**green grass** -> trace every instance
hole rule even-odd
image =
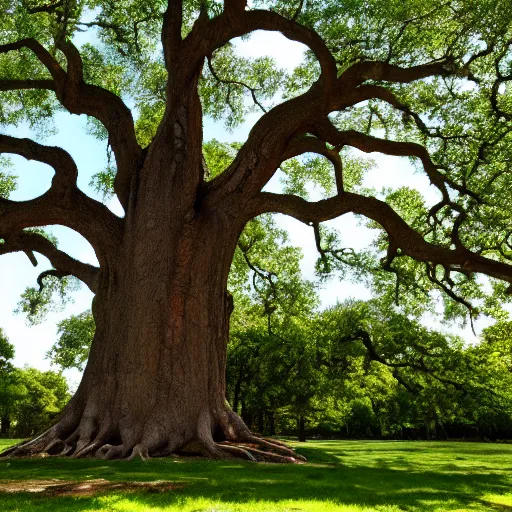
[[[512,445],[475,443],[367,441],[334,441],[296,444],[297,450],[308,457],[309,463],[305,465],[278,465],[247,463],[235,461],[214,461],[183,459],[156,459],[145,462],[101,461],[97,460],[41,459],[0,460],[0,482],[40,479],[56,479],[80,481],[100,478],[112,481],[143,481],[166,480],[184,485],[178,490],[161,493],[142,492],[134,493],[119,492],[91,497],[46,497],[36,493],[0,493],[0,511],[106,511],[167,512],[180,510],[188,512],[275,512],[402,511],[512,511]],[[0,448],[7,448],[6,440],[0,440]]]

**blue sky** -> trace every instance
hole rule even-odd
[[[78,314],[90,307],[92,294],[84,285],[74,295],[74,303],[69,305],[63,312],[49,314],[45,322],[35,327],[28,327],[23,316],[13,314],[20,296],[27,286],[35,286],[38,273],[51,267],[42,255],[38,257],[40,265],[35,269],[24,254],[1,256],[0,267],[0,324],[16,348],[15,365],[20,366],[27,364],[44,370],[51,367],[44,355],[56,339],[56,326],[59,321],[73,314]],[[106,160],[106,145],[86,133],[86,118],[60,112],[56,117],[57,134],[43,139],[35,137],[27,128],[21,127],[8,133],[18,136],[35,138],[44,144],[61,146],[73,156],[79,168],[78,186],[89,194],[95,195],[88,185],[93,174],[104,168]],[[424,175],[416,172],[406,159],[372,154],[378,165],[366,177],[365,184],[379,190],[385,187],[398,187],[406,185],[420,189],[428,201],[435,201],[437,194]],[[254,57],[266,55],[273,56],[281,67],[292,69],[302,60],[303,48],[300,44],[289,41],[275,33],[258,32],[248,41],[237,41],[238,50],[243,56]],[[18,177],[19,188],[11,197],[16,200],[25,200],[38,196],[49,188],[53,172],[49,167],[17,157],[12,157]],[[288,217],[278,216],[280,226],[287,229],[293,244],[302,247],[304,255],[302,266],[305,277],[312,280],[316,254],[312,229]],[[55,226],[50,229],[59,239],[59,247],[83,262],[97,263],[93,250],[81,236],[66,228]],[[352,215],[328,223],[342,232],[344,247],[363,248],[372,241],[373,232],[359,225]],[[334,279],[321,290],[322,305],[326,306],[349,297],[369,299],[369,292],[362,284],[343,282]],[[247,122],[232,133],[226,131],[221,123],[216,123],[209,119],[204,119],[204,139],[209,140],[213,138],[223,141],[244,141],[257,116],[252,116]],[[111,200],[108,206],[116,213],[122,216],[122,210],[116,200]],[[268,186],[269,190],[277,191],[279,187],[279,177],[275,176]],[[65,373],[72,383],[76,384],[79,378],[78,372],[71,371]],[[475,339],[467,328],[463,334],[467,340]],[[483,328],[487,322],[477,322],[477,327]]]

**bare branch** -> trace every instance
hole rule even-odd
[[[256,95],[257,89],[241,81],[224,79],[220,78],[213,67],[212,61],[210,56],[208,56],[207,59],[209,69],[212,75],[219,83],[237,85],[241,86],[249,90],[252,96],[254,104],[258,106],[262,110],[263,114],[267,112],[266,108],[259,102]]]
[[[48,258],[57,271],[61,276],[72,275],[84,282],[94,293],[97,291],[99,270],[97,267],[81,262],[71,257],[64,252],[56,248],[52,242],[40,234],[31,232],[23,231],[4,238],[4,243],[0,244],[0,255],[17,252],[25,252],[29,257],[32,263],[37,265],[37,261],[34,257],[33,252],[37,252]],[[41,286],[42,279],[54,271],[47,271],[39,276],[38,282]]]
[[[405,68],[387,63],[382,61],[363,61],[354,64],[341,74],[338,80],[338,85],[342,87],[356,87],[364,82],[368,80],[379,81],[385,81],[399,83],[409,83],[424,78],[432,76],[449,76],[454,74],[457,70],[452,59],[442,59],[435,62]]]
[[[244,13],[247,6],[247,0],[224,0],[224,10],[227,16],[233,17],[234,16],[239,16]]]
[[[78,232],[91,243],[101,264],[106,264],[117,252],[121,243],[124,226],[124,221],[115,215],[104,205],[86,195],[75,186],[67,187],[56,186],[55,181],[62,178],[56,175],[52,186],[46,193],[34,199],[26,201],[16,201],[0,198],[0,232],[3,238],[9,237],[27,228],[51,225],[63,225]],[[70,177],[64,175],[62,179],[65,183]]]

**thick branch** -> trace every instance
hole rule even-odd
[[[48,90],[55,91],[55,84],[53,80],[37,79],[32,80],[28,79],[26,80],[0,80],[0,91],[28,90]]]
[[[18,50],[25,48],[30,49],[48,71],[55,82],[56,83],[60,83],[66,79],[66,74],[56,59],[37,41],[31,38],[28,38],[4,45],[0,45],[0,54],[7,53],[11,51]]]
[[[202,25],[188,37],[194,50],[195,57],[193,67],[199,66],[203,59],[233,39],[257,30],[276,31],[281,33],[289,39],[306,45],[316,55],[321,67],[321,73],[324,83],[334,84],[337,73],[336,63],[334,58],[321,37],[317,32],[306,27],[275,12],[263,10],[253,10],[245,11],[244,0],[226,0],[225,5],[226,13],[211,20],[206,27]]]
[[[253,200],[249,202],[248,208],[253,216],[268,212],[281,213],[291,216],[309,225],[333,219],[347,213],[353,213],[362,215],[379,223],[393,240],[396,247],[401,249],[401,254],[411,257],[419,261],[437,263],[455,271],[466,273],[478,272],[512,283],[512,265],[507,264],[486,258],[470,251],[461,245],[454,249],[450,249],[429,243],[418,233],[409,226],[388,204],[375,198],[347,192],[342,195],[316,202],[309,202],[297,196],[262,192]]]
[[[354,87],[359,85],[368,80],[379,81],[385,81],[399,83],[408,83],[435,75],[440,76],[447,76],[451,75],[456,71],[453,61],[449,59],[444,59],[436,62],[404,68],[381,61],[366,61],[355,63],[342,73],[338,80],[339,85],[343,87]]]
[[[343,110],[371,97],[369,89],[360,90],[361,84],[366,80],[391,80],[404,83],[435,75],[453,74],[457,70],[450,68],[451,61],[447,60],[429,64],[404,68],[383,62],[365,62],[352,66],[336,80],[336,66],[330,65],[332,56],[326,48],[329,57],[323,55],[324,45],[322,40],[318,50],[323,57],[322,75],[325,80],[320,80],[301,96],[291,99],[272,109],[259,120],[230,168],[207,185],[210,190],[219,189],[229,192],[237,189],[249,195],[259,192],[273,175],[287,154],[287,142],[307,133],[312,133],[320,139],[334,146],[351,145],[367,151],[380,151],[388,154],[399,155],[416,156],[421,159],[431,180],[441,191],[445,202],[449,202],[449,195],[446,189],[446,184],[463,193],[469,193],[466,189],[450,181],[439,172],[439,168],[433,164],[426,149],[417,144],[393,142],[369,137],[355,131],[339,132],[328,119],[328,114],[337,110]],[[225,195],[219,191],[218,198],[211,201],[224,200]],[[250,11],[245,16],[257,11]]]
[[[0,198],[0,232],[4,238],[12,236],[26,228],[53,225],[63,225],[79,233],[90,242],[101,265],[108,263],[112,256],[116,255],[122,241],[123,227],[123,220],[114,215],[106,206],[92,199],[75,187],[64,195],[52,187],[44,194],[32,200],[19,202]]]
[[[111,92],[98,86],[87,84],[83,81],[82,61],[79,52],[71,42],[61,42],[58,46],[67,58],[67,72],[63,70],[57,60],[39,43],[33,39],[24,39],[17,42],[0,46],[0,53],[5,53],[23,48],[29,48],[34,53],[49,72],[53,80],[54,87],[50,87],[46,79],[42,84],[42,88],[55,90],[58,99],[69,112],[79,115],[84,114],[98,119],[105,127],[109,134],[109,141],[116,158],[118,172],[115,180],[114,187],[122,205],[126,208],[128,201],[131,182],[136,169],[141,163],[141,149],[136,140],[134,124],[130,110],[118,96]],[[20,86],[21,82],[33,86],[34,82],[21,81],[16,85]]]
[[[164,16],[162,34],[162,43],[164,50],[164,56],[167,70],[170,72],[174,59],[181,44],[182,39],[181,34],[183,19],[183,9],[182,0],[168,0],[168,6]]]
[[[55,171],[55,176],[51,185],[60,191],[64,191],[75,187],[78,174],[78,171],[75,163],[71,156],[64,150],[58,147],[45,146],[37,143],[29,139],[22,139],[0,134],[0,153],[7,153],[16,154],[24,157],[28,160],[35,160],[46,164],[52,167]]]
[[[20,232],[16,234],[6,237],[4,243],[0,244],[0,255],[15,252],[25,252],[33,264],[37,264],[32,252],[37,252],[48,258],[51,263],[57,271],[63,275],[73,275],[82,281],[95,293],[97,289],[99,269],[93,266],[74,259],[64,252],[58,249],[46,238],[40,234],[28,232]],[[44,276],[42,273],[40,277],[41,281]]]
[[[229,15],[233,15],[237,16],[244,12],[247,5],[247,0],[224,0],[224,9],[225,13]]]

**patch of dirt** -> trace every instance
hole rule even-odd
[[[66,481],[54,479],[55,480],[37,480],[15,481],[0,482],[0,492],[13,493],[27,492],[36,493],[51,497],[66,496],[92,496],[100,493],[117,492],[131,492],[142,491],[158,493],[172,491],[183,488],[184,484],[180,484],[164,481],[142,482],[114,482],[103,479],[98,479],[82,481]]]

